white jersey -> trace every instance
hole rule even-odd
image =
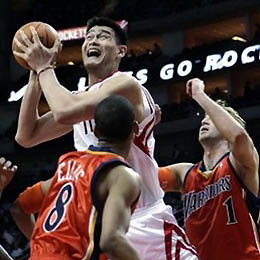
[[[178,260],[198,260],[197,254],[187,239],[183,230],[177,226],[177,222],[172,213],[171,207],[166,205],[163,200],[164,193],[159,184],[158,175],[158,166],[153,156],[155,142],[153,134],[153,130],[155,123],[155,108],[153,99],[146,89],[142,86],[142,92],[144,108],[144,119],[139,125],[139,133],[131,147],[127,160],[130,166],[141,176],[142,182],[142,191],[136,208],[131,218],[130,226],[127,235],[128,240],[135,248],[142,259],[147,260]],[[91,145],[97,145],[98,140],[93,132],[94,128],[94,120],[89,120],[74,125],[74,144],[76,149],[80,151],[85,150]],[[86,88],[85,91],[90,91],[97,88],[101,88],[103,83],[113,77],[117,76],[124,72],[117,72],[101,82],[97,83],[90,88]]]
[[[152,204],[161,199],[165,195],[159,184],[158,175],[158,166],[156,162],[153,158],[153,155],[155,142],[153,134],[153,130],[155,121],[154,115],[155,113],[154,102],[149,92],[142,86],[142,92],[144,108],[144,120],[139,125],[139,133],[131,147],[127,160],[131,167],[141,176],[143,185],[141,195],[136,208],[145,207]],[[77,150],[80,151],[86,150],[90,145],[97,145],[98,140],[93,131],[94,129],[94,120],[87,120],[74,125],[74,145]],[[101,88],[103,83],[113,77],[115,77],[125,72],[116,72],[111,76],[102,81],[95,84],[90,88],[86,87],[85,91],[90,91],[94,89]]]

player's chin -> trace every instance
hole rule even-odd
[[[199,136],[199,138],[198,138],[200,142],[205,140],[209,137],[204,133],[200,133]]]
[[[89,59],[84,62],[86,63],[84,63],[86,68],[88,69],[92,69],[98,66],[102,63],[102,59],[94,58],[96,59]]]

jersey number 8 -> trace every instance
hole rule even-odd
[[[66,184],[62,186],[56,198],[56,200],[54,205],[47,215],[45,220],[43,224],[43,229],[47,232],[52,232],[58,228],[62,221],[66,213],[66,209],[73,196],[73,187],[71,183],[66,183]]]

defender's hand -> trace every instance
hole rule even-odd
[[[1,157],[0,160],[0,191],[2,191],[9,183],[12,179],[14,175],[18,168],[15,164],[14,166],[11,161],[7,160],[3,157]]]
[[[202,94],[200,93],[204,93],[205,87],[205,85],[203,81],[197,78],[193,78],[195,79],[190,79],[192,80],[187,81],[186,86],[186,93],[193,98],[197,97],[195,96]]]

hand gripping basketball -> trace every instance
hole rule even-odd
[[[56,59],[58,54],[61,50],[61,45],[57,31],[54,28],[47,24],[42,22],[31,22],[23,26],[15,33],[12,44],[12,48],[14,56],[16,60],[20,65],[26,69],[36,70],[40,68],[41,70],[45,66],[49,66],[54,63]]]

